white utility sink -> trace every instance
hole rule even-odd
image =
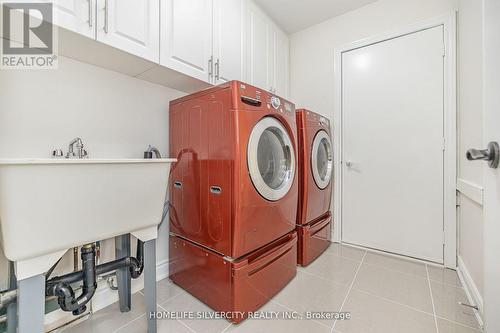
[[[176,159],[14,159],[0,161],[0,243],[7,258],[16,263],[17,278],[21,279],[45,272],[70,248],[92,242],[128,233],[146,241],[157,237],[157,226],[161,221],[171,163]]]

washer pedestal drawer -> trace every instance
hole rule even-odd
[[[292,232],[257,250],[241,258],[231,261],[221,255],[175,235],[170,235],[170,260],[169,267],[171,280],[216,311],[225,312],[228,320],[235,323],[239,323],[247,317],[249,312],[256,311],[287,285],[296,276],[297,254],[297,233]]]
[[[333,223],[331,213],[329,213],[317,221],[303,226],[297,226],[298,242],[298,265],[302,266],[306,266],[308,265],[322,254],[329,246],[331,242],[331,232],[333,227]]]

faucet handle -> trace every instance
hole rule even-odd
[[[81,150],[81,154],[80,158],[88,158],[88,154],[87,150],[83,149]]]
[[[53,150],[52,154],[52,158],[63,158],[64,156],[64,154],[62,150],[60,149],[56,149],[54,150]]]

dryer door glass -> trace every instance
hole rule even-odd
[[[295,170],[295,156],[292,142],[286,130],[283,126],[277,119],[270,117],[265,117],[256,124],[251,133],[248,148],[247,158],[249,171],[252,182],[260,195],[269,200],[274,201],[279,200],[287,194],[293,183]]]
[[[330,182],[332,173],[333,163],[333,153],[331,141],[326,131],[322,130],[317,133],[313,142],[312,150],[311,163],[311,167],[313,175],[314,180],[317,186],[321,189],[326,188]]]

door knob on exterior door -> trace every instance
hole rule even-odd
[[[481,160],[488,161],[488,165],[492,168],[498,168],[500,160],[500,148],[498,142],[489,142],[487,149],[480,150],[474,149],[469,149],[466,154],[467,159],[471,161],[477,160]]]
[[[345,165],[347,166],[345,167],[352,168],[353,166],[353,162],[351,161],[346,161]]]

